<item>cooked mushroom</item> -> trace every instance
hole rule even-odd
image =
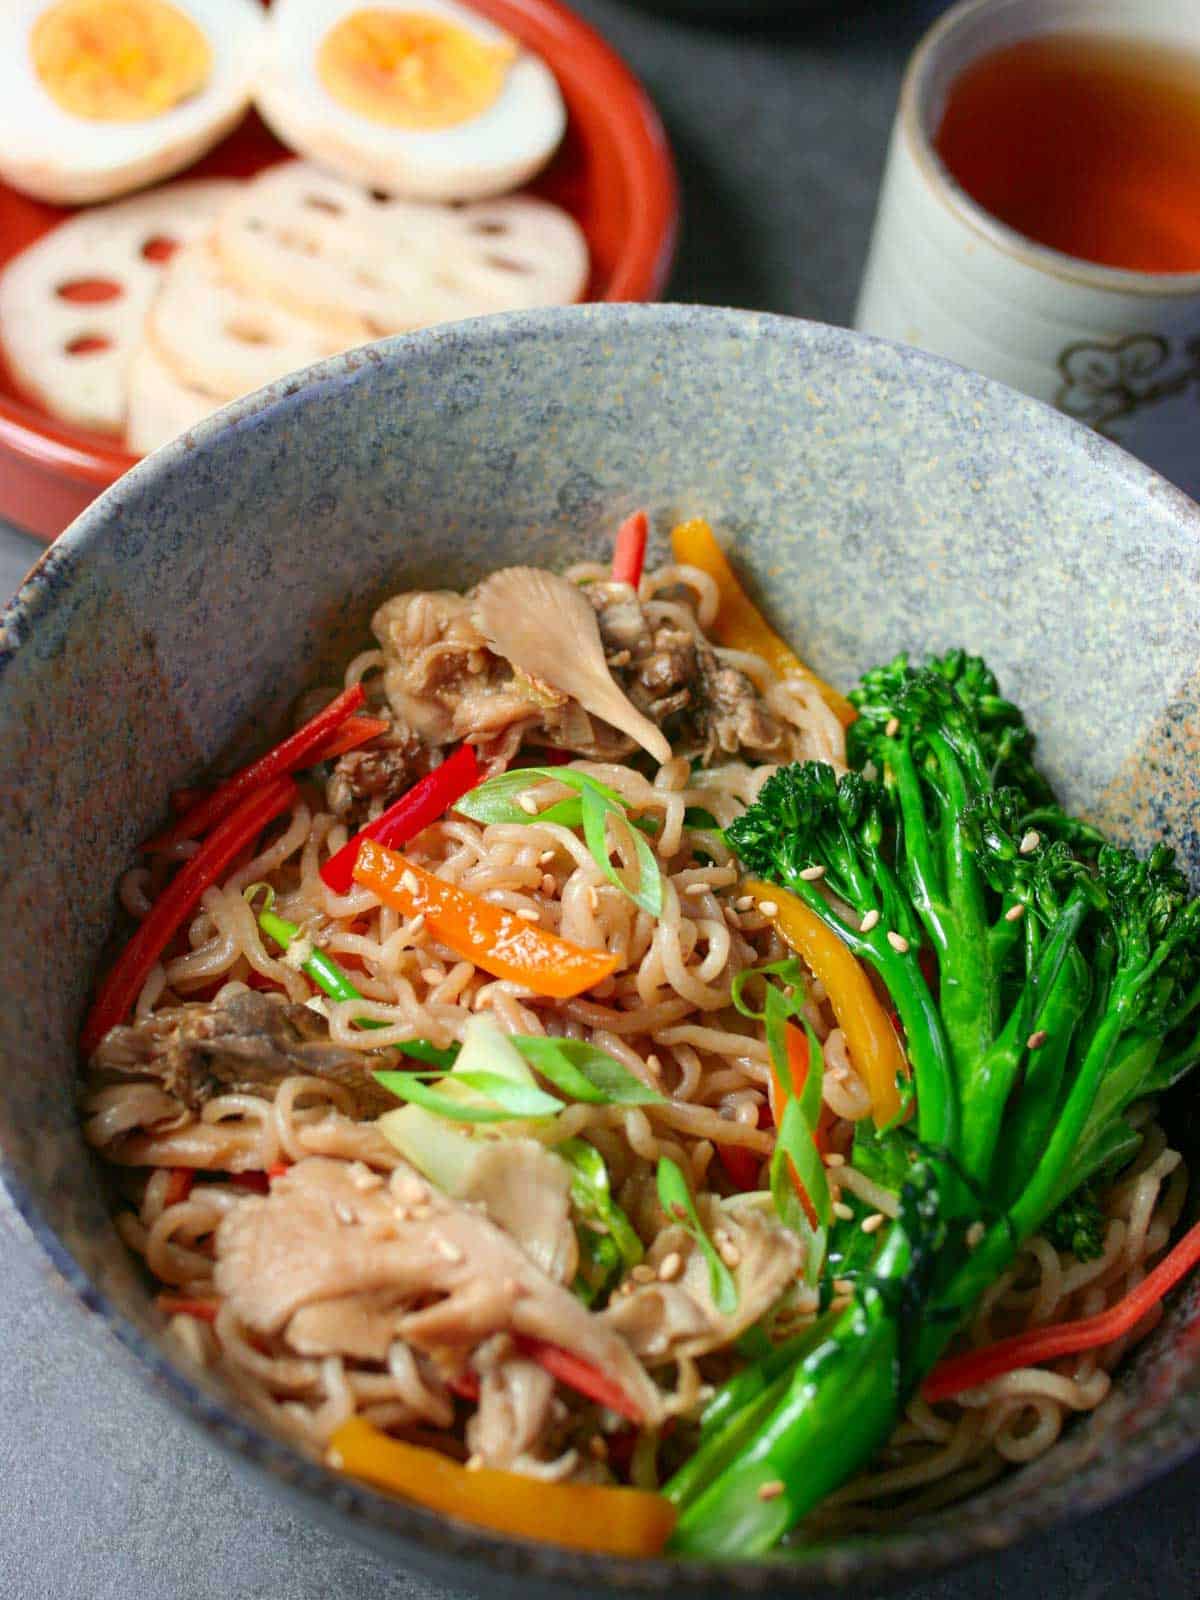
[[[661,730],[639,712],[615,682],[608,667],[595,612],[579,588],[562,577],[531,567],[512,567],[493,573],[479,586],[474,599],[474,621],[494,651],[507,659],[517,670],[568,694],[586,710],[628,735],[661,764],[671,759],[671,746]]]

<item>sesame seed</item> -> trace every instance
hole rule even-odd
[[[1031,828],[1023,836],[1019,844],[1019,853],[1026,856],[1036,850],[1041,841],[1039,832]]]
[[[712,886],[706,882],[702,881],[696,881],[686,885],[683,892],[687,895],[692,896],[698,896],[703,895],[709,892]]]
[[[529,922],[538,922],[538,913],[534,910],[530,908],[521,908],[516,911],[516,916],[522,920]]]
[[[744,911],[752,909],[754,905],[754,899],[752,895],[746,894],[737,898],[734,903],[735,906],[738,911]]]
[[[658,1278],[664,1282],[669,1282],[680,1276],[683,1266],[682,1255],[677,1251],[671,1251],[663,1259],[658,1268]]]
[[[442,1259],[451,1264],[461,1263],[464,1258],[463,1251],[449,1239],[443,1238],[438,1238],[437,1243],[438,1252]]]
[[[901,954],[906,953],[909,949],[909,942],[905,937],[894,930],[888,930],[887,935],[887,940],[892,949]]]
[[[425,913],[419,913],[411,922],[408,927],[407,931],[409,938],[416,938],[424,931],[426,923]]]
[[[593,914],[597,913],[599,909],[599,896],[595,885],[590,885],[587,894],[589,909]]]
[[[883,1212],[875,1212],[865,1218],[861,1224],[861,1230],[867,1234],[873,1234],[883,1225],[885,1218]]]
[[[652,1053],[646,1060],[646,1065],[649,1071],[655,1076],[659,1076],[664,1068],[661,1060],[658,1055]]]
[[[799,874],[800,879],[806,881],[817,881],[824,877],[826,872],[825,866],[820,864],[815,864],[801,870]]]
[[[1016,903],[1005,912],[1005,920],[1011,923],[1015,923],[1021,919],[1025,913],[1025,907],[1023,903]]]
[[[632,1268],[630,1275],[635,1282],[641,1284],[653,1282],[657,1276],[654,1268],[645,1263],[640,1263]]]
[[[824,1155],[824,1163],[827,1167],[834,1168],[841,1167],[846,1164],[846,1159],[844,1155],[838,1152],[830,1152]]]
[[[833,1279],[832,1287],[835,1293],[841,1295],[851,1295],[854,1291],[854,1285],[853,1281],[843,1277]]]
[[[465,1464],[466,1471],[476,1472],[482,1470],[484,1464],[484,1460],[482,1455],[477,1452],[470,1455]]]
[[[327,1453],[327,1463],[334,1471],[343,1471],[345,1466],[344,1457],[341,1452],[335,1449],[330,1449]]]
[[[409,1173],[400,1178],[395,1187],[396,1196],[403,1203],[413,1205],[421,1204],[427,1200],[429,1192],[426,1184],[419,1178]]]
[[[764,916],[773,917],[777,915],[779,910],[778,904],[771,900],[764,900],[759,902],[759,909]]]
[[[555,851],[552,849],[547,849],[540,853],[537,859],[538,865],[545,866],[552,862],[555,857]]]
[[[414,873],[409,869],[405,869],[401,876],[401,885],[408,893],[415,896],[419,893],[419,884]]]
[[[1033,1050],[1038,1049],[1045,1044],[1049,1036],[1046,1030],[1039,1029],[1030,1034],[1026,1042],[1028,1049]]]
[[[760,1501],[771,1501],[782,1496],[785,1490],[785,1486],[782,1480],[775,1479],[762,1483],[757,1490],[757,1496]]]
[[[530,794],[525,793],[517,796],[517,802],[521,810],[532,817],[538,814],[538,807],[536,802]]]
[[[839,1201],[832,1206],[833,1214],[840,1220],[847,1221],[852,1220],[854,1215],[852,1208],[843,1202]]]
[[[880,912],[872,907],[863,917],[860,923],[860,932],[867,933],[871,931],[878,925],[880,919]]]
[[[559,887],[557,879],[552,875],[547,873],[542,876],[540,883],[540,887],[543,894],[550,897],[555,896],[558,892]]]
[[[741,1256],[739,1249],[731,1240],[726,1239],[722,1241],[718,1247],[718,1251],[723,1262],[730,1268],[735,1268],[740,1264]]]
[[[983,1222],[976,1220],[968,1229],[965,1236],[965,1241],[969,1249],[975,1249],[983,1238],[986,1230]]]
[[[899,719],[895,716],[891,716],[885,726],[885,736],[889,738],[894,738],[900,729],[900,724]]]

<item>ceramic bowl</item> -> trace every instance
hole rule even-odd
[[[271,731],[297,693],[358,643],[375,602],[400,586],[464,584],[504,562],[563,563],[607,551],[616,521],[639,502],[652,507],[659,532],[681,515],[705,513],[731,545],[772,615],[822,674],[840,684],[890,652],[964,642],[987,654],[1040,733],[1045,766],[1066,797],[1138,844],[1164,832],[1200,870],[1196,752],[1200,720],[1200,510],[1111,444],[1035,402],[925,355],[833,329],[749,314],[667,307],[588,307],[478,321],[423,333],[330,361],[231,408],[141,464],[90,508],[44,558],[4,618],[0,648],[0,927],[0,1171],[46,1253],[166,1398],[238,1458],[402,1564],[493,1593],[736,1595],[874,1591],[882,1580],[934,1569],[1110,1501],[1182,1459],[1200,1441],[1200,1280],[1182,1292],[1101,1408],[1032,1468],[949,1513],[890,1536],[806,1553],[781,1565],[626,1564],[493,1537],[340,1481],[267,1434],[224,1391],[173,1366],[145,1283],[115,1233],[75,1118],[73,1037],[113,907],[113,884],[136,844],[164,815],[168,793],[237,739]]]

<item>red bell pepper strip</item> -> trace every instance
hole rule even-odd
[[[195,1179],[194,1169],[177,1167],[170,1170],[163,1201],[164,1207],[184,1202],[189,1198]]]
[[[354,867],[362,842],[368,838],[390,848],[406,844],[425,828],[441,818],[457,801],[480,781],[481,773],[473,745],[463,744],[440,766],[428,774],[403,796],[355,835],[320,868],[320,875],[329,888],[344,896],[352,887]]]
[[[211,1323],[215,1322],[219,1309],[219,1301],[205,1297],[192,1297],[164,1294],[160,1294],[157,1298],[158,1307],[167,1316],[182,1314]]]
[[[639,509],[623,522],[616,536],[612,565],[612,578],[614,582],[624,582],[636,589],[640,582],[643,570],[649,530],[648,518],[645,510]]]
[[[388,720],[364,715],[354,715],[347,719],[325,744],[311,754],[306,764],[314,766],[321,762],[330,760],[355,749],[389,731],[392,725]]]
[[[637,1425],[644,1419],[641,1410],[616,1382],[602,1371],[574,1353],[552,1343],[528,1335],[517,1335],[515,1341],[520,1352],[539,1365],[557,1380]]]
[[[764,1158],[758,1153],[740,1145],[717,1145],[717,1156],[728,1177],[738,1191],[749,1192],[760,1188],[759,1177]],[[760,1130],[773,1126],[772,1108],[766,1104],[758,1106],[757,1125]]]
[[[220,784],[180,818],[144,844],[144,851],[161,852],[182,841],[201,837],[231,813],[245,797],[257,791],[268,781],[293,772],[312,762],[316,753],[363,702],[365,693],[360,682],[346,690],[294,734]]]
[[[286,1175],[290,1169],[291,1163],[287,1161],[280,1161],[270,1166],[267,1170],[267,1176],[270,1181],[274,1181]]]
[[[80,1047],[89,1057],[108,1031],[126,1019],[149,972],[208,887],[217,881],[239,854],[276,817],[291,805],[297,791],[292,778],[276,778],[245,798],[221,822],[165,888],[101,984],[81,1034]]]
[[[1130,1332],[1188,1272],[1200,1265],[1200,1223],[1196,1223],[1141,1283],[1114,1305],[1096,1316],[1034,1329],[942,1361],[925,1380],[921,1392],[925,1400],[934,1404],[1010,1371],[1106,1345]]]
[[[229,1174],[227,1181],[233,1186],[256,1194],[265,1195],[269,1192],[269,1181],[268,1174],[264,1171],[246,1171]]]

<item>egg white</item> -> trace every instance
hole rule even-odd
[[[566,124],[565,108],[554,75],[540,58],[523,49],[509,68],[498,98],[480,116],[444,129],[414,130],[384,126],[348,109],[329,93],[317,74],[316,63],[321,40],[344,16],[364,8],[389,9],[378,0],[274,0],[267,25],[262,68],[254,95],[259,111],[283,142],[334,174],[407,198],[427,200],[468,200],[501,194],[521,185],[547,163],[560,141]],[[440,17],[490,43],[513,42],[509,35],[475,12],[450,0],[399,0],[390,9]]]
[[[58,204],[82,204],[105,200],[162,179],[197,160],[235,125],[249,105],[262,37],[263,13],[257,0],[171,0],[203,31],[213,56],[209,78],[196,94],[159,115],[136,121],[103,121],[80,117],[63,109],[41,84],[32,61],[30,38],[35,22],[54,0],[5,0],[0,7],[0,104],[4,109],[0,137],[0,179],[36,198]]]

